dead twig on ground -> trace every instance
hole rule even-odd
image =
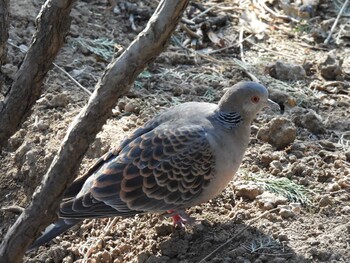
[[[92,93],[87,89],[83,86],[76,80],[66,71],[61,67],[56,64],[57,63],[52,63],[55,67],[64,73],[69,78],[79,87],[84,91],[90,96]],[[14,47],[19,49],[21,52],[25,54],[28,50],[18,46],[10,42],[8,42],[8,44]]]
[[[8,231],[0,247],[0,263],[10,262],[15,263],[20,262],[28,246],[41,231],[47,225],[53,221],[64,192],[67,187],[73,180],[83,157],[89,146],[112,112],[117,100],[121,95],[126,93],[140,72],[164,50],[171,35],[175,29],[177,23],[188,4],[188,0],[165,0],[160,2],[158,6],[146,27],[122,54],[108,65],[105,72],[97,84],[87,106],[83,109],[70,126],[58,152],[47,172],[40,187],[36,190],[30,204]],[[56,8],[58,6],[46,4],[47,8]],[[53,27],[52,22],[48,26]]]
[[[241,59],[245,64],[246,62],[244,58],[244,54],[243,39],[244,29],[242,26],[239,33],[239,43],[240,49]]]

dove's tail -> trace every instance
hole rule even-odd
[[[61,218],[53,224],[49,225],[44,231],[41,236],[36,239],[31,245],[28,249],[27,252],[28,252],[35,249],[40,246],[48,242],[57,236],[66,231],[81,221],[82,220],[76,219],[63,219]]]

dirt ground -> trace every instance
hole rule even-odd
[[[345,10],[334,31],[328,45],[324,43],[344,1],[309,1],[309,6],[299,6],[297,1],[262,1],[265,5],[248,1],[221,1],[201,1],[202,6],[191,4],[187,9],[182,26],[177,29],[166,51],[141,74],[128,94],[121,99],[84,159],[80,171],[80,175],[103,154],[111,148],[118,145],[126,135],[161,110],[186,101],[198,101],[217,102],[226,88],[241,80],[256,77],[269,88],[272,99],[279,103],[283,110],[280,114],[267,110],[263,111],[253,124],[251,142],[238,174],[222,194],[215,200],[187,210],[199,220],[194,226],[174,230],[171,220],[154,214],[141,215],[130,218],[88,220],[35,251],[26,255],[24,262],[97,262],[141,262],[154,263],[203,262],[272,263],[293,262],[350,262],[350,21],[350,6]],[[11,206],[26,207],[57,151],[70,123],[88,101],[89,95],[75,84],[58,67],[53,67],[46,78],[42,96],[37,102],[31,115],[9,142],[0,156],[0,241],[17,216]],[[100,1],[77,1],[72,12],[72,25],[65,44],[55,62],[91,92],[111,58],[121,53],[144,27],[157,4],[155,0],[129,1]],[[20,50],[28,46],[35,28],[35,20],[43,0],[25,1],[11,0],[11,21],[8,63],[1,67],[4,85],[0,95],[2,100],[24,55]]]

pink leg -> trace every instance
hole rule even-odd
[[[173,222],[174,226],[177,226],[181,228],[185,226],[187,224],[192,225],[197,220],[194,218],[189,216],[185,211],[181,210],[168,210],[168,215],[166,216],[170,216],[173,218]]]

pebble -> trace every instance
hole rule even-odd
[[[1,67],[1,72],[9,78],[13,80],[15,80],[15,75],[18,69],[17,66],[10,64],[6,64],[2,66]]]
[[[335,192],[341,189],[340,185],[336,182],[331,184],[328,186],[328,191],[331,192]]]
[[[322,134],[326,132],[322,117],[314,111],[310,109],[304,109],[295,107],[293,114],[294,117],[293,120],[296,125],[300,127],[302,127],[306,129],[310,132],[314,134]]]
[[[341,210],[342,214],[350,214],[350,206],[344,206]]]
[[[301,204],[299,203],[291,203],[288,205],[290,205],[292,212],[297,214],[301,212]]]
[[[235,188],[236,197],[244,197],[249,199],[250,200],[255,200],[257,196],[263,192],[263,191],[259,186],[255,185],[236,185]]]
[[[323,62],[319,63],[318,67],[323,78],[327,80],[342,80],[343,78],[343,73],[342,69],[343,59],[337,57],[335,52],[333,51],[332,51],[328,53],[326,58]]]
[[[320,207],[325,207],[331,204],[332,204],[332,203],[331,199],[327,196],[323,196],[325,197],[321,197],[321,199],[320,199],[318,204],[319,204]]]
[[[50,101],[49,102],[48,106],[52,108],[61,107],[66,107],[68,103],[68,96],[66,94],[62,93],[61,94],[53,95]]]
[[[173,229],[172,225],[165,224],[161,224],[163,225],[157,226],[156,225],[155,230],[158,236],[167,236],[171,234]]]
[[[290,209],[282,208],[281,208],[279,212],[279,215],[284,219],[286,219],[294,217],[295,215]]]
[[[278,240],[281,242],[285,241],[289,241],[289,239],[287,235],[288,234],[279,234],[278,236]]]
[[[349,150],[345,152],[346,161],[350,163],[350,150]]]
[[[124,108],[125,112],[133,113],[138,114],[139,114],[140,110],[139,106],[132,102],[127,102],[129,103],[126,103]]]
[[[302,66],[297,64],[287,63],[281,61],[277,61],[274,63],[269,65],[265,68],[265,72],[269,74],[271,77],[284,81],[289,81],[293,80],[293,81],[305,79],[306,75],[306,71],[305,70]]]
[[[273,160],[270,164],[270,167],[279,171],[282,171],[283,169],[282,163],[281,162],[277,160]]]
[[[288,200],[287,198],[280,196],[270,192],[264,191],[261,195],[257,197],[257,202],[260,208],[265,211],[277,207],[278,205],[282,205],[287,204]]]
[[[160,244],[160,249],[162,254],[171,258],[177,256],[177,255],[186,253],[189,247],[189,244],[187,240],[179,240],[171,239],[167,241]]]
[[[296,127],[291,121],[286,118],[282,117],[276,117],[270,121],[267,125],[259,129],[257,136],[261,140],[269,143],[277,149],[280,150],[293,143],[296,137]]]

